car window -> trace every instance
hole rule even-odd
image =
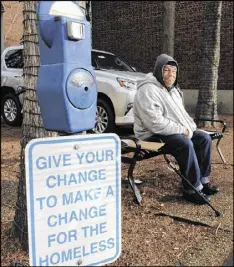
[[[92,67],[95,69],[99,68],[98,67],[95,59],[92,57]]]
[[[133,69],[124,62],[121,59],[114,55],[102,53],[96,52],[92,52],[92,64],[94,67],[93,62],[97,61],[96,62],[98,66],[97,67],[97,68],[104,69],[110,69],[124,71],[129,71],[133,72]]]
[[[5,61],[7,68],[15,68],[20,69],[18,68],[23,68],[23,58],[22,54],[23,50],[21,49],[13,49],[15,50],[11,50],[6,53],[5,57]]]

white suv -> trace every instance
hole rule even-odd
[[[93,131],[97,133],[111,132],[115,132],[115,127],[118,126],[132,125],[133,121],[132,108],[138,82],[144,78],[145,74],[137,72],[133,68],[129,66],[114,54],[108,52],[96,50],[92,50],[92,65],[95,71],[96,78],[97,82],[98,94],[96,120],[96,124]],[[20,94],[20,89],[23,85],[23,64],[22,55],[23,45],[9,47],[4,50],[1,57],[1,73],[2,77],[1,82],[1,92],[2,106],[1,113],[5,122],[10,125],[15,126],[22,124],[22,116],[21,112],[22,108],[23,94]]]

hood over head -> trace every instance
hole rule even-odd
[[[163,75],[162,77],[163,71],[163,67],[168,64],[168,65],[172,65],[177,67],[177,72],[176,79],[174,85],[175,86],[177,85],[178,77],[178,70],[179,72],[178,64],[172,57],[166,54],[162,54],[158,56],[155,63],[153,74],[162,85],[165,86],[163,79]]]

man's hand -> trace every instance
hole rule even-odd
[[[186,128],[184,128],[184,134],[185,136],[189,136],[189,130]]]

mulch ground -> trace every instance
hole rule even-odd
[[[144,183],[139,188],[143,197],[143,203],[140,207],[133,200],[133,194],[130,188],[125,182],[127,172],[126,165],[122,164],[122,252],[120,258],[107,266],[221,266],[230,253],[233,247],[233,116],[219,116],[229,124],[224,138],[221,142],[220,146],[227,161],[227,165],[223,165],[214,145],[213,149],[212,172],[213,183],[220,185],[221,191],[216,195],[212,197],[212,203],[216,209],[224,213],[224,217],[215,217],[214,211],[207,205],[199,206],[191,204],[183,200],[181,196],[181,186],[179,177],[167,167],[163,157],[152,158],[138,163],[134,172],[135,178],[141,179]],[[18,262],[25,266],[29,266],[28,254],[22,250],[17,239],[10,236],[10,231],[15,211],[18,181],[21,129],[12,127],[2,124],[1,141],[1,224],[1,266],[11,266]]]

